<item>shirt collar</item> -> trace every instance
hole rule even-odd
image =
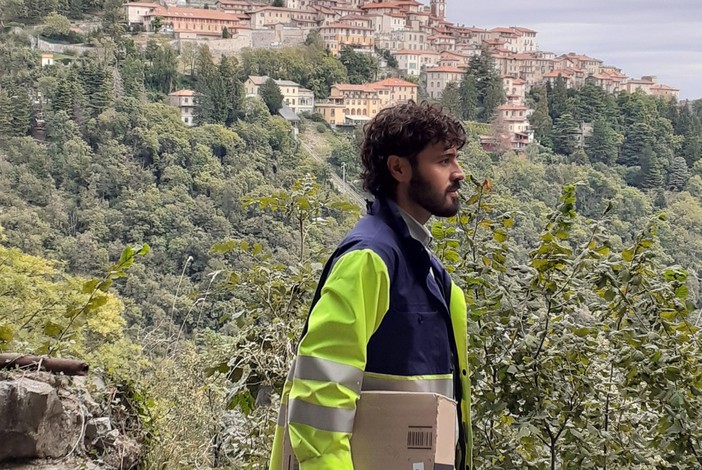
[[[407,212],[398,206],[397,206],[400,215],[405,222],[409,231],[410,236],[421,243],[424,247],[428,249],[432,239],[430,231]]]

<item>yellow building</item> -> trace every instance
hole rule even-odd
[[[356,125],[361,124],[369,120],[385,107],[410,100],[417,101],[418,85],[401,79],[391,78],[368,84],[336,84],[331,87],[329,99],[325,102],[316,102],[315,108],[330,125]]]
[[[339,23],[333,23],[320,28],[319,32],[326,46],[334,55],[338,55],[342,47],[348,46],[357,51],[373,52],[375,45],[374,32],[372,28],[361,27],[349,24]]]

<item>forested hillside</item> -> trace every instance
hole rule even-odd
[[[361,76],[368,65],[331,57],[313,40],[305,47],[245,53],[240,60],[214,58],[206,48],[178,53],[165,42],[154,38],[141,47],[111,18],[119,6],[107,4],[100,31],[93,33],[94,51],[41,68],[39,52],[30,48],[31,34],[56,32],[30,27],[54,10],[73,18],[91,14],[92,3],[71,2],[37,12],[33,0],[5,1],[0,46],[0,350],[80,356],[130,392],[148,451],[143,468],[264,468],[276,416],[278,395],[323,261],[362,211],[337,193],[327,179],[329,167],[309,157],[284,118],[272,115],[262,100],[243,97],[242,83],[250,72],[297,80],[323,96],[333,81]],[[559,83],[532,91],[533,123],[538,141],[523,152],[485,153],[476,138],[490,128],[468,121],[470,140],[460,156],[468,175],[461,216],[433,224],[434,247],[465,290],[470,308],[474,427],[478,468],[610,468],[615,469],[698,468],[702,461],[702,374],[697,309],[702,268],[702,101],[683,106],[637,94],[607,95],[592,84],[573,91]],[[302,121],[302,133],[327,140],[332,168],[353,182],[360,170],[356,157],[358,135],[337,135],[313,117]],[[489,90],[476,62],[469,82],[458,88],[457,116],[488,121],[484,100]],[[199,126],[186,128],[175,109],[164,104],[165,93],[188,86],[204,94]],[[583,122],[593,126],[582,143]]]

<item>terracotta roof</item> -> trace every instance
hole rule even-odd
[[[327,29],[353,29],[369,31],[375,31],[371,28],[363,27],[341,23],[333,23],[321,27],[320,30]]]
[[[246,1],[232,0],[216,0],[218,1],[214,3],[216,4],[227,5],[248,6],[252,7],[255,6],[251,3]]]
[[[253,14],[258,13],[262,11],[266,11],[270,10],[282,12],[295,12],[302,11],[299,9],[292,9],[280,7],[266,6],[262,6],[264,7],[257,8],[248,13]]]
[[[528,28],[520,27],[511,27],[514,29],[521,32],[530,33],[537,33],[537,31],[532,30]]]
[[[418,85],[414,83],[403,80],[396,78],[389,78],[381,81],[375,82],[369,85],[375,88],[378,87],[399,87],[397,86],[406,87],[418,87]]]
[[[428,73],[434,72],[447,73],[464,73],[465,71],[461,69],[456,67],[446,66],[441,66],[437,67],[427,68],[426,71]]]
[[[123,6],[144,7],[153,7],[155,8],[160,6],[161,5],[157,3],[139,2],[130,2],[123,4]]]
[[[669,85],[659,84],[661,85],[656,85],[650,88],[653,90],[670,91],[679,91],[679,89],[668,86]]]
[[[400,4],[393,2],[382,2],[380,3],[367,3],[361,6],[360,8],[365,10],[368,9],[373,9],[396,8],[400,8]]]
[[[340,91],[357,91],[369,93],[377,93],[378,90],[365,84],[336,84],[331,87],[336,88]]]
[[[200,95],[200,93],[188,89],[185,89],[181,90],[169,93],[169,96],[193,96]]]
[[[195,8],[175,7],[158,7],[146,16],[160,16],[166,18],[183,18],[206,19],[212,19],[228,21],[238,21],[238,15],[218,11]]]

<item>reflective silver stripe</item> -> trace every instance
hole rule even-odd
[[[305,424],[317,429],[334,432],[352,433],[355,414],[355,409],[333,408],[311,404],[299,399],[291,399],[288,405],[288,423],[296,423]]]
[[[298,356],[295,363],[294,378],[324,382],[330,382],[340,384],[352,390],[356,393],[360,393],[363,376],[363,371],[355,367],[329,360],[306,356]]]
[[[289,370],[288,375],[286,380],[287,382],[291,382],[293,380],[295,368],[296,368],[296,360],[293,360],[293,361]]]
[[[454,388],[452,379],[432,379],[408,380],[386,379],[368,375],[364,375],[362,391],[395,391],[418,392],[428,392],[440,394],[450,398],[454,398]]]
[[[279,410],[278,416],[277,423],[278,426],[285,427],[287,424],[287,414],[288,408],[286,403],[281,403]]]

